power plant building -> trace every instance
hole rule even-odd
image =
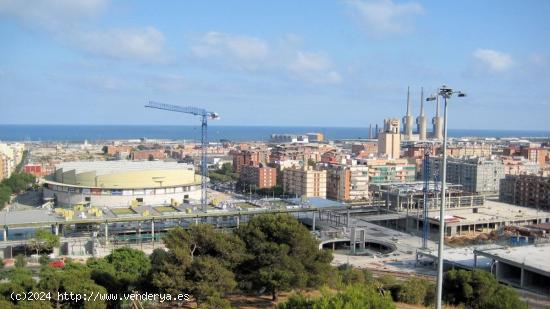
[[[403,139],[407,141],[413,140],[413,117],[411,111],[410,94],[410,90],[408,87],[407,92],[407,111],[406,115],[403,117]]]
[[[426,118],[424,112],[424,104],[423,87],[421,91],[420,110],[420,114],[417,118],[417,122],[418,138],[420,140],[426,140],[427,138],[427,129]]]
[[[135,204],[152,205],[170,204],[174,201],[179,204],[199,200],[201,196],[200,185],[200,176],[195,174],[195,168],[191,165],[173,162],[153,161],[96,161],[92,162],[67,162],[57,165],[54,173],[44,179],[44,198],[53,198],[59,206],[70,206],[80,204],[88,204],[92,206],[107,207],[127,207]]]

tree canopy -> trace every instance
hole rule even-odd
[[[278,214],[274,215],[262,215],[252,218],[246,225],[242,225],[236,230],[236,234],[242,239],[250,256],[239,268],[239,280],[248,283],[247,289],[265,289],[271,293],[273,299],[275,300],[279,291],[289,290],[290,288],[313,287],[325,282],[330,266],[332,256],[330,252],[318,249],[318,243],[308,230],[293,217],[287,214]]]
[[[155,263],[151,266],[154,270],[152,277],[155,287],[167,293],[181,293],[185,291],[190,291],[198,302],[203,302],[212,297],[220,297],[233,290],[236,286],[235,276],[233,271],[246,257],[243,243],[234,233],[223,233],[214,229],[211,225],[200,224],[192,226],[189,230],[177,228],[169,232],[164,239],[168,252],[164,254],[157,251],[154,256]]]
[[[369,309],[393,309],[395,306],[389,293],[380,293],[373,286],[367,285],[350,285],[341,291],[336,293],[324,291],[321,297],[315,298],[309,298],[301,294],[296,294],[290,297],[286,302],[282,303],[277,307],[280,309],[308,309],[312,308],[319,309],[352,309],[356,308]]]
[[[29,247],[36,251],[36,254],[40,254],[40,252],[47,252],[52,250],[60,245],[60,239],[58,235],[56,235],[45,229],[37,229],[34,236],[29,243]]]
[[[521,301],[515,291],[508,287],[501,284],[489,273],[485,271],[479,270],[468,271],[464,270],[452,270],[445,273],[443,296],[445,302],[452,304],[458,304],[463,303],[468,308],[476,309],[487,308],[499,308],[503,309],[522,308],[528,308],[527,304]]]

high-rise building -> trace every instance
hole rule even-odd
[[[258,166],[260,163],[265,164],[267,160],[266,153],[261,151],[249,150],[243,150],[233,155],[233,168],[235,173],[241,173],[242,166],[250,166],[248,165]]]
[[[4,155],[0,153],[0,181],[6,178],[7,172],[7,161],[5,155]]]
[[[378,139],[378,154],[386,156],[391,159],[396,159],[400,157],[400,152],[401,150],[400,145],[401,141],[401,137],[398,119],[384,119],[384,128],[383,132],[379,134]]]
[[[447,158],[447,182],[461,185],[465,191],[482,194],[491,193],[497,193],[499,190],[500,182],[505,176],[505,167],[501,160],[475,157],[476,158]],[[434,175],[437,170],[440,178],[442,170],[442,157],[430,157],[429,175]]]
[[[307,165],[302,168],[291,168],[283,170],[283,187],[285,192],[288,193],[294,194],[299,197],[315,197],[326,198],[327,178],[327,174],[326,170],[314,170]]]
[[[502,156],[501,158],[505,168],[505,175],[534,175],[539,173],[540,169],[539,165],[535,162],[530,161],[522,156],[516,156],[512,157],[508,156]]]
[[[521,153],[523,157],[527,158],[529,161],[537,163],[540,166],[544,166],[546,161],[547,153],[548,155],[548,150],[545,149],[540,147],[522,147],[521,149]]]
[[[350,201],[364,199],[368,198],[368,167],[365,165],[357,165],[355,161],[350,164],[335,164],[327,166],[327,198],[343,201]]]
[[[277,173],[275,168],[269,167],[265,167],[260,164],[259,166],[255,166],[251,165],[242,166],[240,176],[240,180],[245,183],[249,185],[254,185],[258,189],[271,188],[277,185]]]
[[[550,177],[546,177],[530,175],[507,175],[506,178],[502,179],[500,183],[500,189],[499,196],[501,201],[518,205],[537,208],[544,210],[550,210]]]

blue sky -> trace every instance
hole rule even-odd
[[[450,102],[450,128],[475,129],[515,129],[550,130],[550,1],[399,1],[395,0],[315,1],[216,1],[0,0],[0,124],[196,124],[197,120],[184,115],[146,109],[142,106],[150,99],[173,104],[201,106],[221,113],[220,125],[361,126],[378,123],[388,117],[401,118],[405,112],[406,90],[410,85],[415,117],[418,112],[421,86],[429,93],[444,83],[467,92],[469,97]],[[429,118],[433,114],[434,106],[429,104],[427,111]]]

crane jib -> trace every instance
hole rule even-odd
[[[207,126],[208,118],[215,119],[219,119],[219,115],[214,112],[209,112],[206,110],[201,108],[189,106],[184,107],[150,101],[144,107],[190,114],[201,117],[202,126],[201,124],[201,202],[202,210],[205,211],[208,203],[207,190],[207,179],[208,175],[207,160],[207,148],[208,144],[207,135]]]

